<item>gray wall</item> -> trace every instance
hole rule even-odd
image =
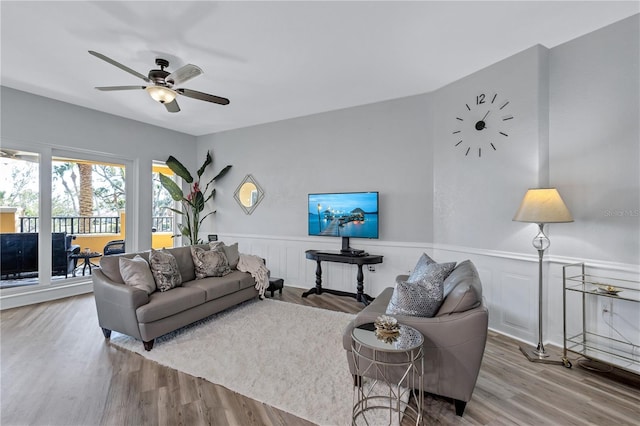
[[[576,219],[575,223],[548,225],[552,241],[551,253],[558,256],[637,264],[640,258],[640,189],[639,162],[638,15],[550,50],[538,45],[431,93],[216,134],[198,137],[198,157],[203,157],[205,149],[212,149],[221,162],[234,164],[233,172],[218,184],[217,216],[207,223],[208,230],[225,233],[295,237],[306,237],[306,195],[310,192],[376,190],[381,192],[381,241],[419,242],[529,254],[535,226],[511,221],[526,189],[533,187],[556,186]],[[496,140],[497,151],[486,148],[481,159],[472,154],[466,158],[450,136],[456,125],[455,117],[464,112],[464,103],[472,102],[478,93],[496,93],[510,100],[509,113],[515,117],[506,127],[509,138]],[[251,217],[244,215],[231,196],[246,173],[252,173],[264,188],[267,196]]]
[[[198,137],[199,157],[204,158],[205,149],[210,149],[218,160],[214,160],[217,170],[227,163],[233,164],[232,170],[217,186],[216,207],[219,213],[208,223],[209,229],[227,233],[261,234],[291,237],[307,237],[307,194],[314,192],[353,191],[380,191],[380,238],[389,241],[433,241],[432,214],[433,191],[431,129],[428,95],[416,96],[320,114],[206,136]],[[251,173],[267,193],[264,200],[250,217],[245,215],[233,199],[233,192],[244,176]]]
[[[572,210],[576,222],[562,227],[561,233],[554,229],[553,250],[557,254],[636,264],[640,263],[640,79],[639,55],[640,49],[640,19],[637,15],[552,49],[550,57],[550,135],[552,142],[550,148],[551,181],[563,186],[565,200]]]

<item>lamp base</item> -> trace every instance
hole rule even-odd
[[[522,353],[526,356],[529,361],[541,363],[550,364],[564,365],[563,359],[561,357],[553,355],[548,352],[540,353],[536,347],[528,347],[520,346],[519,348]]]

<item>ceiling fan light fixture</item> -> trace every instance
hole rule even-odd
[[[154,100],[161,103],[170,103],[176,98],[177,94],[174,90],[161,86],[150,86],[145,89]]]

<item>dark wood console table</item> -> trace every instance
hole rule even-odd
[[[320,295],[324,292],[341,296],[346,296],[353,297],[367,306],[374,298],[364,292],[364,277],[362,269],[362,265],[377,264],[382,263],[383,259],[383,255],[355,255],[342,253],[338,251],[333,252],[329,251],[307,250],[305,253],[307,259],[317,261],[316,276],[316,286],[303,293],[301,297],[306,297],[311,294],[316,294]],[[322,272],[321,261],[329,262],[353,264],[357,265],[357,292],[353,293],[330,289],[323,289],[322,284]]]

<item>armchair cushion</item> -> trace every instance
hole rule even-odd
[[[482,302],[482,285],[476,268],[470,260],[465,260],[457,265],[457,266],[446,279],[444,283],[444,295],[445,299],[436,316],[441,316],[469,310],[480,306]]]

